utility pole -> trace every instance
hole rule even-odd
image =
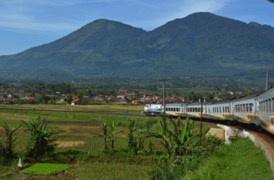
[[[166,113],[166,108],[165,95],[166,94],[165,89],[165,83],[166,81],[164,77],[163,82],[163,102],[164,114],[165,117]]]
[[[267,91],[268,90],[269,78],[269,73],[267,69],[266,74],[266,83],[265,90]]]
[[[203,110],[203,101],[204,101],[202,97],[200,100],[199,100],[201,104],[200,117],[200,146],[202,146],[202,124]]]

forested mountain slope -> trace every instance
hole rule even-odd
[[[183,18],[173,20],[160,27],[148,32],[119,22],[102,19],[92,22],[70,34],[53,42],[29,49],[18,54],[0,57],[0,66],[2,73],[2,77],[8,79],[30,79],[34,78],[39,79],[71,79],[113,77],[147,78],[174,77],[194,76],[198,74],[208,76],[221,74],[226,75],[264,71],[267,69],[274,69],[274,30],[271,26],[263,25],[253,22],[249,24],[208,13],[196,13]]]

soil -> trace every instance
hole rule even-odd
[[[87,142],[81,141],[58,141],[54,142],[57,144],[57,147],[73,147],[82,145],[86,143]]]
[[[225,130],[224,129],[216,128],[210,128],[210,129],[207,134],[208,135],[210,135],[218,137],[220,140],[225,141]]]
[[[55,124],[68,125],[72,125],[87,126],[99,126],[99,128],[101,124],[100,122],[92,121],[79,121],[75,120],[71,121],[65,121],[61,120],[63,121],[59,120],[61,121],[48,120],[47,122],[50,124]]]

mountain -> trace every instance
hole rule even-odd
[[[194,13],[184,18],[178,19],[168,22],[164,25],[148,32],[119,22],[103,19],[97,20],[62,38],[50,43],[35,47],[14,55],[4,56],[0,56],[0,67],[3,79],[72,79],[109,77],[150,78],[194,76],[198,74],[202,76],[229,75],[245,73],[249,73],[274,69],[273,63],[274,59],[274,30],[271,26],[263,25],[253,22],[249,24],[209,13]]]

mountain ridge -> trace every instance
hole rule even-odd
[[[247,23],[215,15],[211,13],[204,12],[202,13],[195,13],[183,18],[173,20],[151,31],[147,31],[120,22],[104,19],[96,20],[65,36],[55,41],[39,46],[31,48],[18,54],[6,56],[0,56],[0,66],[7,79],[22,79],[27,78],[50,79],[53,77],[56,79],[75,79],[88,78],[111,77],[152,78],[166,76],[174,77],[187,76],[192,76],[198,73],[206,75],[229,74],[257,71],[267,68],[274,69],[272,65],[274,58],[274,28],[270,26],[253,23]]]

